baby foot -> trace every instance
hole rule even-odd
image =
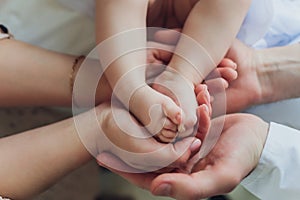
[[[129,105],[130,105],[129,109],[134,115],[147,129],[151,134],[156,135],[155,137],[162,142],[172,142],[176,136],[177,132],[177,127],[181,122],[181,108],[170,98],[156,91],[149,86],[145,85],[135,91],[130,100]]]
[[[176,128],[179,132],[179,138],[183,138],[192,135],[194,131],[194,127],[197,121],[196,111],[197,105],[196,98],[194,92],[194,88],[193,84],[184,78],[174,70],[168,68],[157,77],[152,85],[153,88],[159,92],[171,98],[175,103],[181,107],[183,111],[182,118],[182,123]],[[161,140],[165,135],[158,135]],[[166,135],[169,137],[171,135]]]

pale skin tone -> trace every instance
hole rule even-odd
[[[20,197],[26,198],[38,193],[45,188],[51,185],[65,174],[91,159],[90,155],[83,146],[74,130],[73,120],[69,120],[43,128],[38,129],[0,140],[1,153],[3,154],[0,158],[2,163],[9,163],[9,167],[5,171],[1,171],[2,177],[6,176],[12,178],[11,185],[6,182],[2,182],[1,189],[5,189],[2,194],[17,199]],[[282,99],[300,96],[292,90],[289,95],[288,89],[295,89],[290,85],[298,84],[300,79],[300,74],[298,69],[300,61],[299,56],[300,44],[291,46],[256,52],[251,50],[255,56],[258,53],[260,60],[256,62],[245,62],[243,67],[241,67],[239,73],[243,75],[243,79],[249,78],[255,81],[259,79],[264,81],[255,82],[259,88],[279,88],[278,92],[277,99]],[[38,105],[52,105],[50,101],[58,98],[60,100],[54,104],[59,105],[70,104],[70,98],[66,93],[68,90],[68,80],[57,80],[60,87],[55,86],[56,90],[52,89],[53,81],[47,78],[49,76],[33,76],[29,79],[22,79],[19,73],[6,73],[9,75],[2,78],[2,86],[9,80],[14,77],[20,77],[17,84],[12,84],[10,89],[15,90],[24,91],[20,97],[16,92],[10,93],[8,87],[0,94],[10,94],[2,96],[13,103],[9,105],[34,105],[33,100],[40,103]],[[268,102],[272,100],[272,96],[263,89],[264,93],[258,93],[259,102],[252,100],[245,103],[241,100],[241,104],[237,105],[237,108],[232,107],[233,110],[238,110],[253,104]],[[140,176],[136,176],[131,174],[122,174],[127,178],[137,184],[145,188],[149,188],[150,178],[144,175]],[[36,87],[38,91],[44,91],[44,87],[39,87],[39,84],[34,84],[42,79],[36,77],[43,77],[44,81],[49,82],[50,94],[42,93],[38,96],[29,92]],[[243,166],[237,171],[242,173],[227,177],[231,183],[238,183],[236,177],[241,177],[245,172],[244,168],[249,169],[257,164],[252,163],[248,166]],[[284,77],[281,78],[285,84],[278,85],[276,81],[280,77],[276,77],[276,72],[279,69],[271,66],[281,66]],[[201,192],[204,197],[212,194],[205,191],[199,191],[199,188],[192,187],[191,195],[197,195]],[[8,70],[12,65],[5,62],[10,59],[0,59],[1,63],[1,70]],[[213,194],[225,192],[223,183],[215,186]],[[236,82],[235,88],[252,92],[251,87],[245,87],[237,84],[241,81],[241,76]],[[19,52],[30,52],[31,46],[26,46],[22,43],[19,47]],[[12,42],[8,40],[5,43],[7,52],[12,47],[10,44],[17,45],[17,41]],[[245,73],[249,68],[256,72],[260,71],[262,66],[268,70],[262,70],[267,73]],[[188,176],[175,176],[174,182],[184,181]],[[47,69],[49,73],[53,70],[48,70],[46,66],[39,69],[36,65],[36,73],[42,73]],[[27,65],[25,61],[21,63],[23,64],[16,68],[16,72],[25,66],[32,67],[35,65]],[[245,133],[245,141],[253,141],[253,145],[257,143],[257,139],[253,138],[250,140]],[[53,169],[48,168],[48,163],[54,162],[53,158],[58,165],[52,165]],[[57,74],[63,73],[65,65],[61,65]],[[24,158],[32,157],[34,162],[28,158],[19,163],[20,155]],[[182,190],[176,190],[179,192],[185,193],[190,186],[188,185]],[[0,98],[0,104],[4,106],[10,106]],[[296,73],[289,73],[291,64],[294,68]],[[37,172],[43,176],[32,176],[32,171]],[[215,168],[218,176],[222,172],[221,168]],[[237,159],[242,159],[245,154],[237,155]],[[31,184],[37,187],[26,187],[26,184]],[[21,163],[23,165],[22,170],[18,170]],[[53,146],[57,146],[57,150],[53,151]],[[154,143],[159,148],[162,144]],[[232,133],[233,140],[237,136]],[[258,153],[252,149],[255,156]],[[11,49],[15,51],[18,56],[17,49]],[[289,58],[290,62],[286,62],[286,58]],[[29,80],[36,80],[33,84]],[[25,170],[29,171],[26,173],[21,173]],[[4,45],[0,45],[1,51]],[[156,182],[158,188],[160,182]],[[142,147],[138,146],[139,152]],[[237,59],[240,54],[236,54]],[[253,63],[258,63],[252,67]],[[224,139],[229,138],[229,134]],[[27,176],[21,179],[19,178],[23,176]],[[228,95],[235,94],[230,92]],[[58,55],[52,53],[49,55]],[[21,180],[29,182],[24,183]],[[289,85],[291,80],[294,81]],[[37,50],[34,46],[33,50]],[[69,75],[69,71],[65,75]],[[217,162],[221,165],[223,163]],[[158,175],[151,175],[153,177]],[[19,183],[21,185],[16,187]],[[55,56],[50,58],[56,58]],[[250,142],[246,143],[250,145]],[[231,155],[230,153],[225,155]],[[10,55],[9,53],[6,58]],[[164,179],[159,180],[164,181]]]
[[[222,74],[223,78],[230,82],[228,90],[226,90],[227,98],[227,113],[232,113],[242,111],[250,106],[278,101],[285,99],[296,98],[299,94],[298,90],[291,90],[291,85],[298,85],[299,69],[299,62],[300,45],[296,44],[283,47],[278,47],[259,50],[255,50],[243,44],[242,42],[235,40],[226,55],[226,58],[221,61],[218,67],[218,73]],[[178,34],[171,31],[167,30],[158,32],[154,35],[154,40],[160,42],[164,41],[169,45],[174,45],[179,41]],[[235,70],[231,70],[237,66],[238,79],[234,79],[237,77]],[[209,76],[215,77],[212,72]],[[236,77],[233,79],[229,78],[231,77]],[[286,82],[288,84],[281,84]],[[272,92],[276,90],[276,93]]]
[[[58,123],[5,138],[0,140],[1,155],[0,156],[1,163],[10,163],[7,165],[3,165],[0,171],[1,177],[8,181],[3,181],[0,186],[0,194],[14,199],[22,199],[31,197],[47,188],[68,173],[89,161],[92,157],[80,140],[76,131],[73,119],[69,119]],[[2,107],[11,106],[25,106],[50,105],[69,106],[71,103],[71,95],[69,82],[69,78],[71,67],[75,57],[70,55],[60,54],[26,44],[22,42],[14,40],[1,40],[0,51],[0,67],[4,75],[1,79],[1,93],[0,104]],[[175,144],[170,144],[166,145],[158,142],[152,137],[142,140],[129,137],[120,130],[111,116],[111,111],[108,104],[103,104],[96,108],[99,123],[104,131],[102,135],[106,134],[110,137],[122,138],[122,140],[127,146],[122,143],[117,145],[128,151],[139,153],[147,153],[164,147],[163,151],[159,151],[159,155],[155,154],[150,155],[151,166],[159,169],[165,167],[162,162],[170,159],[174,161],[166,170],[169,171],[183,166],[189,158],[191,153],[197,149],[201,143],[198,139],[192,138],[187,138]],[[96,145],[98,153],[105,151],[112,152],[120,157],[128,164],[134,167],[139,167],[143,170],[150,166],[150,163],[146,163],[144,158],[139,161],[133,158],[116,148],[107,144],[97,143]],[[109,87],[102,88],[102,85],[108,85],[105,78],[101,80],[98,86],[101,90],[97,96],[97,102],[103,102],[110,99],[111,91]],[[86,135],[96,138],[92,141],[106,141],[102,138],[99,138],[98,129],[87,129]],[[160,54],[156,52],[154,57],[158,58],[166,53],[160,50]],[[209,115],[206,110],[200,107],[198,112],[207,112],[203,115]],[[55,163],[54,167],[49,167],[49,163]],[[92,128],[89,124],[85,126]],[[19,59],[15,59],[17,54]],[[153,64],[157,61],[152,60]]]
[[[0,161],[2,164],[0,174],[3,180],[0,184],[0,194],[11,199],[27,199],[45,190],[67,174],[93,159],[93,158],[84,145],[78,135],[73,119],[71,118],[48,126],[32,130],[8,137],[0,139]],[[158,168],[161,161],[167,160],[173,157],[174,161],[169,168],[177,168],[186,163],[191,153],[199,148],[200,143],[198,142],[193,145],[195,138],[187,138],[175,144],[165,144],[159,143],[152,137],[145,140],[132,139],[127,141],[128,148],[123,148],[137,153],[143,152],[144,153],[151,152],[156,149],[164,148],[159,155],[149,155],[149,161]],[[116,125],[112,119],[110,114],[111,110],[108,105],[103,105],[96,108],[97,117],[102,127],[107,127],[110,131],[109,135],[113,137],[118,135],[123,137],[123,133]],[[140,161],[131,158],[117,148],[112,148],[105,144],[102,145],[96,144],[98,154],[105,151],[114,153],[123,158],[129,165],[132,160],[134,167],[144,165],[145,168],[150,164],[144,159]],[[96,126],[88,129],[84,134],[94,137],[94,141],[103,141],[102,135],[97,134],[99,130]],[[88,115],[94,111],[90,111],[82,115]],[[143,145],[138,145],[139,147],[135,148],[137,143]],[[88,123],[85,126],[90,127]]]
[[[215,195],[227,193],[234,189],[257,165],[268,133],[268,124],[255,116],[242,114],[232,114],[226,116],[225,126],[222,135],[214,148],[209,155],[199,162],[194,168],[192,174],[161,174],[163,175],[149,174],[138,175],[114,171],[142,188],[149,189],[155,195],[169,196],[178,199],[189,200],[206,198]],[[236,40],[227,55],[237,63],[239,76],[237,80],[230,85],[227,94],[228,102],[234,99],[235,104],[227,105],[229,113],[242,110],[252,105],[267,103],[290,98],[300,97],[300,90],[295,89],[295,84],[298,85],[300,80],[300,60],[299,58],[300,48],[299,44],[262,50],[252,50]],[[117,160],[111,155],[103,154],[100,156]],[[196,86],[196,92],[201,90]],[[244,94],[236,96],[237,93]]]
[[[111,57],[118,57],[114,62],[110,64],[105,73],[112,88],[115,88],[118,81],[124,75],[129,76],[126,80],[127,87],[117,91],[117,96],[144,125],[148,125],[147,129],[154,134],[158,131],[152,126],[156,123],[150,123],[150,118],[149,113],[152,105],[160,104],[162,108],[155,113],[156,116],[151,116],[153,121],[163,119],[167,120],[166,126],[156,135],[159,140],[168,142],[175,137],[179,126],[181,138],[191,134],[194,126],[197,120],[195,111],[197,106],[193,90],[195,84],[201,83],[206,76],[212,71],[221,60],[230,46],[238,31],[246,14],[251,2],[250,0],[240,1],[235,0],[229,1],[221,1],[217,0],[209,1],[205,0],[199,1],[167,1],[153,1],[143,0],[139,1],[129,0],[125,1],[111,0],[98,0],[96,3],[96,19],[97,41],[100,43],[112,36],[127,30],[146,27],[146,17],[151,18],[147,21],[149,26],[157,24],[152,24],[152,18],[159,22],[165,22],[166,27],[183,27],[183,33],[198,42],[202,47],[196,45],[191,48],[190,41],[184,38],[180,39],[175,52],[189,60],[188,62],[179,56],[174,55],[169,64],[169,68],[157,78],[153,88],[165,95],[161,95],[145,84],[145,71],[141,69],[132,71],[135,67],[140,66],[145,64],[146,56],[145,52],[135,52],[119,57],[118,45],[129,49],[142,48],[146,48],[146,35],[145,31],[138,31],[122,40],[117,40],[113,41],[105,52],[100,52],[100,56],[104,63],[108,63]],[[146,93],[147,95],[147,101],[143,100]],[[172,7],[175,7],[175,13],[172,13]],[[130,45],[124,42],[124,41],[131,41]],[[147,16],[147,8],[149,11],[149,16]],[[190,61],[196,68],[192,67]],[[161,87],[162,83],[165,87]]]
[[[226,116],[224,128],[222,134],[213,150],[203,159],[197,163],[190,174],[176,173],[167,173],[159,175],[154,173],[142,174],[131,174],[118,171],[111,169],[113,172],[117,173],[134,184],[142,188],[149,190],[155,195],[172,197],[179,200],[190,200],[206,198],[216,195],[230,192],[244,177],[248,175],[258,162],[265,142],[268,131],[268,124],[253,115],[239,114],[232,114]],[[118,161],[118,159],[109,154],[104,153],[98,156],[107,159]],[[219,118],[212,119],[212,126],[218,123]]]
[[[73,119],[69,119],[64,121],[34,130],[30,130],[20,134],[0,139],[0,159],[3,164],[0,172],[1,176],[5,181],[0,182],[0,194],[14,199],[24,199],[29,198],[48,188],[66,174],[86,163],[92,159],[92,157],[78,136]],[[0,51],[0,57],[3,56],[0,62],[1,71],[5,74],[1,79],[1,95],[0,106],[10,106],[55,105],[66,106],[71,104],[71,98],[69,80],[70,69],[75,58],[74,56],[60,54],[29,45],[19,41],[13,40],[1,40]],[[135,152],[141,152],[146,153],[155,149],[160,149],[166,147],[159,155],[152,155],[151,164],[159,168],[165,167],[160,164],[162,160],[167,160],[173,157],[174,161],[169,168],[179,168],[186,162],[191,152],[198,148],[201,142],[194,138],[189,138],[175,144],[170,144],[166,145],[158,142],[151,137],[143,141],[137,139],[125,137],[124,133],[118,128],[111,117],[110,107],[105,103],[95,109],[100,123],[106,134],[110,133],[109,137],[123,137],[122,141],[126,143],[130,149],[123,148]],[[97,147],[96,151],[99,153],[104,151],[113,152],[129,164],[135,167],[139,166],[140,168],[149,166],[144,159],[140,162],[123,153],[116,148],[106,145],[97,143]],[[105,79],[99,82],[99,87],[104,91],[97,95],[97,102],[103,102],[110,98],[111,90],[108,88],[102,88],[101,85],[108,85]],[[94,141],[103,141],[103,138],[99,138],[98,129],[87,129],[86,135],[90,135],[95,138]],[[138,146],[135,144],[143,144],[137,149],[133,149]],[[50,167],[49,163],[56,163]],[[91,127],[88,123],[86,126]],[[10,80],[14,80],[13,84]],[[15,59],[17,54],[18,59]]]
[[[227,95],[227,111],[230,113],[241,111],[252,105],[255,105],[279,101],[285,99],[295,98],[299,97],[299,89],[294,87],[299,84],[300,70],[299,65],[300,45],[296,44],[284,47],[280,47],[258,50],[252,49],[244,45],[240,41],[235,41],[234,45],[230,50],[226,56],[236,62],[238,66],[237,71],[239,75],[239,78],[230,83],[229,89],[226,91]],[[242,98],[240,101],[236,98],[237,94]]]
[[[73,119],[69,119],[58,123],[5,138],[0,140],[1,153],[0,157],[1,163],[9,163],[0,170],[1,177],[9,181],[2,182],[0,188],[0,194],[15,199],[28,198],[47,188],[68,173],[89,161],[92,157],[83,145],[76,132]],[[46,106],[50,105],[67,106],[71,105],[71,95],[69,81],[70,70],[76,56],[61,54],[43,49],[15,40],[1,40],[0,51],[0,67],[4,75],[1,79],[1,94],[0,103],[1,107],[14,106]],[[102,104],[96,108],[98,119],[105,134],[118,146],[128,151],[140,153],[150,152],[165,147],[164,151],[160,152],[149,157],[148,165],[144,159],[140,161],[106,144],[97,143],[97,152],[107,151],[117,155],[130,166],[146,170],[151,165],[158,169],[165,167],[163,161],[172,159],[176,161],[162,171],[171,171],[183,168],[192,153],[198,149],[201,142],[194,138],[187,138],[175,144],[166,145],[159,143],[151,137],[143,141],[125,135],[116,125],[111,115],[109,104]],[[111,95],[111,90],[104,76],[97,85],[101,90],[96,96],[97,103],[102,103],[109,100]],[[148,56],[149,63],[158,64],[170,58],[170,53],[160,50],[156,50]],[[199,114],[209,122],[209,113],[203,104],[197,109]],[[94,135],[99,129],[90,129],[85,134],[95,137],[94,141],[104,141],[98,136]],[[49,167],[49,163],[57,163],[53,167]],[[200,127],[205,127],[207,123],[203,120],[204,124]]]
[[[1,40],[0,51],[0,65],[2,73],[0,75],[1,80],[6,80],[0,87],[1,91],[7,95],[0,96],[0,104],[2,107],[9,106],[37,106],[41,105],[70,106],[72,103],[72,99],[69,79],[73,63],[77,56],[62,54],[40,48],[15,40],[5,40]],[[96,103],[98,104],[110,100],[112,92],[105,76],[102,76],[98,85],[98,91],[96,95]],[[155,51],[151,52],[149,50],[149,62],[155,64],[159,64],[164,60],[170,58],[170,53],[165,51]],[[170,50],[174,47],[157,43],[158,46]],[[95,67],[99,67],[99,62],[94,62]],[[153,42],[151,46],[155,46],[157,44]]]
[[[77,56],[62,54],[40,48],[15,40],[9,40],[1,40],[0,51],[0,62],[1,72],[0,77],[3,82],[0,86],[2,93],[0,100],[1,107],[16,106],[68,106],[72,105],[72,99],[70,87],[70,74],[73,63]],[[153,51],[148,51],[148,62],[152,64],[147,71],[150,77],[156,74],[156,65],[169,61],[172,54],[167,51],[153,49]],[[98,89],[96,95],[96,105],[110,100],[112,92],[111,88],[108,83],[106,77],[102,76],[98,84]],[[168,45],[151,42],[151,46],[166,49],[170,49],[170,51],[174,48],[172,45]],[[99,67],[99,62],[92,62],[90,63],[96,66],[90,66],[95,68]],[[224,77],[227,81],[233,81],[227,77]],[[232,71],[232,65],[227,69]],[[233,71],[232,77],[236,76]],[[80,60],[78,67],[83,60]],[[14,52],[13,54],[9,52]]]

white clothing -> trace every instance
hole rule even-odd
[[[95,47],[94,21],[77,11],[67,8],[55,0],[0,0],[0,23],[6,26],[14,36],[16,40],[20,40],[35,45],[48,49],[64,53],[76,55],[87,54]]]
[[[267,33],[269,28],[272,23],[273,18],[274,14],[273,4],[273,0],[252,0],[252,2],[249,10],[245,18],[238,34],[237,37],[240,40],[244,43],[248,45],[253,45],[261,39]]]
[[[83,0],[85,1],[79,0],[56,0],[65,6],[71,8],[71,9],[79,11],[81,13],[94,19],[95,15],[95,0]]]
[[[300,1],[296,0],[252,0],[252,4],[244,21],[237,36],[237,38],[244,42],[246,44],[255,48],[265,48],[277,46],[281,46],[290,44],[295,43],[300,41]],[[57,0],[65,6],[78,11],[83,14],[90,17],[94,18],[95,14],[94,8],[95,4],[94,0],[87,0],[83,1],[79,0]]]
[[[259,48],[266,48],[278,46],[283,46],[300,42],[300,0],[270,0],[274,3],[269,5],[269,6],[273,8],[273,15],[271,24],[268,29],[263,38],[256,42],[252,47]],[[257,31],[257,28],[252,29]]]
[[[292,200],[300,200],[300,186],[299,182],[300,178],[300,172],[299,168],[300,164],[300,131],[295,129],[289,128],[285,126],[274,123],[271,123],[269,133],[259,164],[253,172],[248,177],[243,180],[242,184],[245,188],[258,197],[263,200],[281,200],[285,199]]]
[[[254,47],[255,48],[266,48],[278,46],[282,46],[291,44],[296,43],[300,41],[300,1],[294,0],[253,0],[251,6],[240,30],[237,37],[246,44]]]

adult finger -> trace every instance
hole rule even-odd
[[[151,186],[151,190],[154,195],[163,196],[169,196],[179,200],[190,200],[206,198],[212,196],[229,192],[239,183],[240,179],[235,179],[237,178],[231,176],[226,167],[224,167],[221,171],[210,169],[200,171],[191,175],[183,174],[165,174],[161,175],[154,179]]]
[[[233,69],[237,69],[237,64],[232,60],[228,58],[225,58],[219,63],[218,68],[221,68],[228,67]]]
[[[207,109],[206,105],[202,105],[197,109],[197,113],[199,117],[199,123],[198,127],[197,138],[201,139],[201,141],[203,141],[205,137],[205,136],[208,132],[209,128],[211,124],[210,115],[208,108]]]
[[[221,77],[227,81],[228,82],[230,82],[237,79],[238,75],[237,71],[235,69],[229,68],[218,68],[215,70],[217,70],[220,75],[221,73]]]

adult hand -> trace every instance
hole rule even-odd
[[[257,165],[265,143],[268,131],[268,124],[253,115],[245,114],[232,114],[226,116],[226,120],[223,132],[217,143],[211,152],[194,167],[191,174],[173,173],[162,174],[152,173],[139,174],[122,172],[112,169],[100,163],[103,166],[107,167],[112,171],[120,175],[134,184],[144,189],[150,190],[154,195],[169,196],[181,200],[189,200],[205,198],[212,196],[229,192],[237,186]],[[103,160],[111,160],[121,165],[125,165],[122,161],[111,154],[103,153],[98,156]],[[213,119],[213,126],[223,122],[220,118]]]
[[[116,170],[134,173],[149,172],[160,170],[164,168],[164,171],[172,171],[175,169],[184,169],[187,162],[193,152],[199,149],[201,143],[198,139],[190,137],[177,142],[175,144],[171,143],[167,144],[159,143],[147,132],[145,128],[139,126],[138,122],[132,117],[130,115],[127,110],[119,107],[111,108],[110,104],[103,104],[97,107],[97,113],[102,133],[94,135],[96,137],[90,141],[97,141],[97,153],[100,154],[104,152],[111,153],[118,157],[130,167],[130,168],[117,164],[113,161],[105,159],[103,160],[98,155],[98,162],[102,163],[108,167]]]
[[[223,132],[217,143],[211,152],[194,167],[192,174],[185,174],[175,173],[163,174],[154,178],[150,188],[154,195],[169,196],[181,200],[199,199],[229,192],[237,186],[243,178],[247,176],[257,165],[265,142],[268,131],[268,124],[264,122],[260,119],[252,115],[244,114],[234,114],[230,115],[227,115]],[[212,127],[221,122],[218,117],[212,121]]]
[[[188,173],[192,171],[186,171],[192,169],[187,169],[183,172],[182,169],[174,168],[176,165],[181,164],[181,166],[186,166],[188,162],[187,163],[186,157],[182,157],[173,163],[173,167],[166,168],[162,170],[154,172],[142,173],[134,168],[124,160],[116,155],[115,155],[110,152],[102,152],[97,156],[97,160],[98,164],[102,166],[123,177],[134,184],[142,188],[150,190],[151,183],[155,177],[169,169],[169,170]],[[210,120],[209,112],[207,110],[204,105],[198,106],[197,113],[202,120],[199,121],[199,123],[197,135],[203,138],[207,132],[210,126],[206,126]],[[200,145],[199,141],[195,140],[197,141],[190,146],[189,151],[193,154],[187,153],[191,157],[198,152]],[[179,151],[179,149],[187,138],[183,140],[176,142],[174,146],[175,151]],[[165,144],[158,143],[161,145],[158,145],[156,141],[155,142],[151,141],[153,142],[149,142],[149,145],[154,145],[154,148]],[[164,155],[158,155],[157,159],[170,159],[164,157]],[[145,149],[145,147],[141,146],[137,147],[138,151]],[[144,162],[148,160],[148,156],[147,159],[144,159]]]
[[[299,61],[300,44],[295,44],[286,46],[270,48],[261,50],[255,50],[248,47],[236,40],[227,53],[227,57],[237,63],[238,78],[230,84],[229,88],[226,92],[227,96],[227,111],[231,113],[232,112],[240,111],[250,106],[260,104],[274,102],[287,99],[300,97],[300,91],[294,88],[295,85],[299,85],[300,75],[300,59]],[[221,65],[226,66],[226,63],[221,63]]]
[[[217,69],[208,76],[208,79],[214,79],[222,74],[227,81],[230,82],[229,87],[226,91],[227,99],[227,112],[230,113],[240,111],[252,105],[259,104],[262,100],[262,92],[261,83],[265,78],[258,73],[258,68],[263,66],[256,51],[248,47],[241,42],[237,40],[235,40],[232,45],[224,59],[222,60]],[[165,43],[169,45],[176,45],[179,39],[180,34],[178,32],[170,30],[164,30],[156,32],[154,36],[155,41]],[[234,65],[237,65],[238,78],[234,81],[226,79],[226,74],[222,73],[223,67],[235,68]],[[208,87],[210,87],[210,83],[211,82],[207,81]],[[233,77],[231,74],[227,77]],[[176,30],[180,32],[180,29]],[[232,70],[231,73],[235,73]]]
[[[224,59],[219,65],[223,67],[228,65],[228,60],[229,59],[235,62],[237,65],[238,78],[230,83],[228,89],[226,90],[227,102],[227,113],[231,113],[241,111],[253,105],[258,104],[262,101],[262,93],[261,82],[263,77],[259,76],[258,69],[261,65],[255,50],[248,47],[241,42],[236,39],[233,43],[226,56],[227,59]]]

